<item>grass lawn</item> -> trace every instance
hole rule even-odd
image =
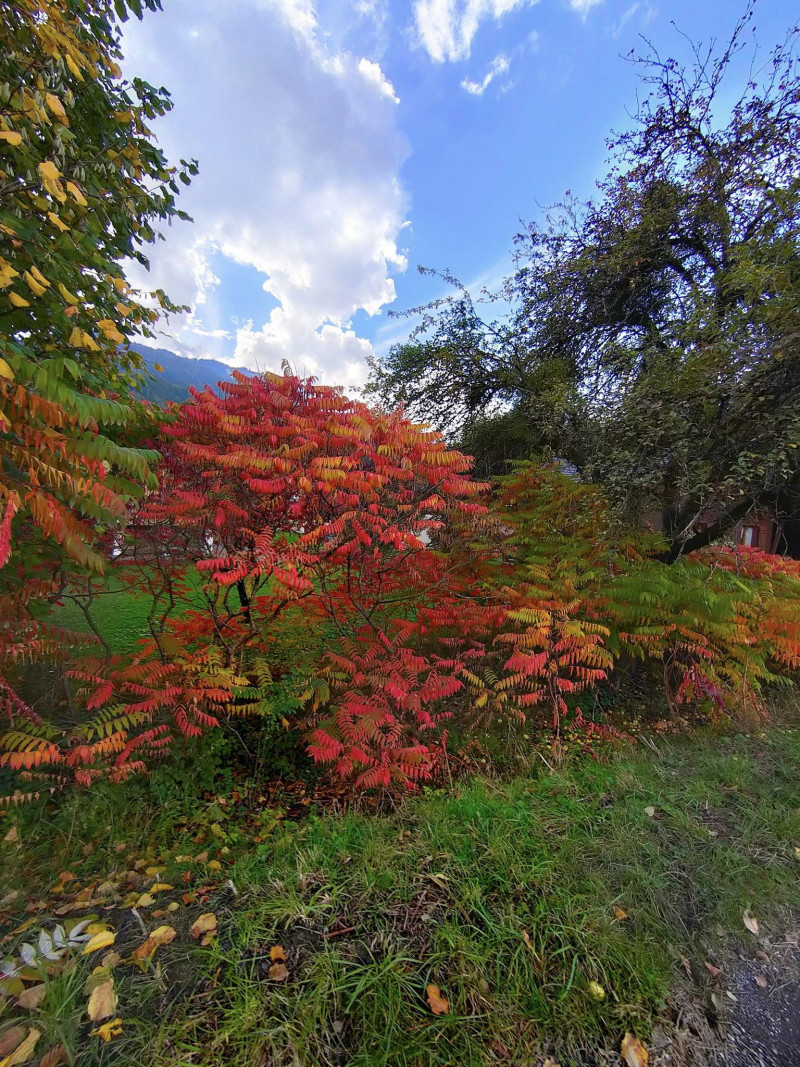
[[[17,830],[2,846],[5,930],[31,924],[6,938],[2,949],[9,955],[64,916],[98,915],[116,933],[114,973],[122,1031],[106,1044],[85,1017],[91,970],[104,954],[68,954],[45,983],[44,1001],[34,1012],[4,1001],[0,1029],[34,1026],[42,1035],[36,1055],[61,1042],[71,1063],[327,1067],[537,1065],[548,1055],[563,1066],[614,1063],[625,1031],[650,1044],[654,1026],[666,1033],[675,1026],[677,998],[690,996],[706,1015],[724,1010],[725,969],[733,946],[751,958],[789,928],[800,904],[800,728],[773,728],[760,737],[698,736],[620,751],[606,762],[578,760],[562,770],[509,781],[471,780],[409,799],[391,814],[309,812],[296,822],[257,798],[245,808],[236,792],[212,801],[158,796],[159,780],[123,795],[110,789],[69,799],[58,811],[28,809],[5,821]],[[137,964],[130,954],[154,928],[169,923],[176,938]],[[199,914],[214,914],[219,925],[204,947],[190,933]],[[438,986],[448,1010],[432,1013],[427,986]],[[758,936],[745,927],[744,913],[759,920]]]

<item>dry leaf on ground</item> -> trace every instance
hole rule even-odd
[[[82,954],[86,955],[101,949],[110,947],[114,943],[116,935],[113,931],[106,930],[95,934],[85,945]]]
[[[588,984],[588,991],[590,995],[594,1000],[601,1001],[604,999],[606,995],[604,987],[596,981],[590,981]]]
[[[620,922],[624,921],[628,919],[628,915],[626,911],[619,906],[615,906],[615,915],[616,919]]]
[[[275,962],[268,968],[268,975],[271,981],[281,982],[285,981],[289,976],[289,971],[283,962]]]
[[[49,1049],[44,1055],[39,1063],[39,1067],[58,1067],[67,1061],[67,1057],[66,1050],[63,1044],[58,1044]]]
[[[716,979],[722,974],[722,970],[709,962],[705,961],[704,965],[706,969],[712,977]]]
[[[749,914],[749,911],[745,911],[743,917],[743,921],[746,928],[755,935],[758,936],[759,932],[759,924],[757,919]]]
[[[760,974],[755,977],[755,982],[758,987],[762,989],[768,988],[769,983],[767,977],[764,975]]]
[[[200,915],[191,926],[191,933],[193,938],[198,939],[204,934],[216,931],[218,924],[217,916],[213,913],[205,913]]]
[[[91,1021],[96,1022],[107,1018],[115,1013],[117,1004],[117,998],[114,989],[114,982],[113,977],[107,979],[96,986],[91,993],[88,1005],[88,1014]]]
[[[450,1008],[449,1001],[443,996],[439,987],[434,984],[427,985],[427,997],[428,1003],[433,1014],[438,1016],[444,1014],[449,1013]]]
[[[20,1025],[12,1026],[6,1033],[0,1034],[0,1057],[5,1057],[19,1046],[24,1039],[26,1032],[25,1028]]]
[[[44,999],[46,992],[46,986],[43,982],[26,989],[21,993],[16,1001],[17,1005],[28,1010],[33,1010],[38,1009]]]
[[[176,931],[171,926],[160,926],[150,934],[146,941],[132,952],[133,959],[140,959],[148,957],[158,948],[163,945],[171,943],[176,936]]]
[[[287,958],[283,946],[277,945],[270,948],[270,957],[271,961],[286,961]]]
[[[649,1055],[642,1043],[627,1031],[621,1045],[621,1053],[628,1067],[647,1067],[649,1059]]]
[[[108,1043],[113,1037],[119,1036],[122,1032],[122,1022],[121,1018],[117,1017],[105,1023],[91,1032],[93,1036],[98,1036]]]
[[[39,1030],[31,1029],[26,1036],[18,1046],[0,1061],[0,1067],[15,1067],[26,1062],[31,1056],[41,1034]]]

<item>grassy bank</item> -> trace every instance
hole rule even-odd
[[[235,801],[183,807],[171,829],[168,815],[91,800],[85,807],[86,833],[62,812],[48,818],[51,856],[74,861],[75,883],[67,882],[58,900],[73,900],[87,885],[136,879],[135,841],[150,840],[149,862],[159,864],[157,912],[177,900],[176,941],[159,949],[147,972],[124,961],[143,934],[130,919],[131,893],[146,890],[147,882],[119,885],[102,907],[119,932],[122,960],[116,967],[122,1033],[105,1045],[79,1017],[85,998],[75,1000],[70,1053],[80,1064],[149,1062],[167,1065],[432,1065],[537,1064],[547,1054],[564,1065],[598,1063],[599,1048],[617,1049],[626,1030],[649,1042],[653,1026],[670,1029],[676,987],[686,988],[711,1012],[717,1011],[711,993],[724,987],[726,954],[734,944],[751,955],[800,908],[800,779],[800,729],[773,729],[760,738],[697,737],[619,753],[607,762],[586,761],[514,781],[476,780],[411,799],[390,815],[309,812],[308,818],[292,821],[276,806],[245,809]],[[36,924],[47,925],[54,874],[25,845],[34,829],[22,814],[19,843],[3,845],[10,882],[24,872],[28,901],[39,896]],[[200,908],[218,916],[219,935],[200,948],[188,932]],[[438,986],[449,1010],[435,1016],[428,1001],[427,986]],[[7,1001],[2,1026],[31,1016]],[[64,1009],[45,998],[35,1024],[46,1029],[49,1011]],[[9,927],[23,919],[22,898],[6,909]],[[140,908],[147,931],[166,920]],[[744,927],[744,913],[758,917],[759,937]],[[186,864],[189,849],[201,857]],[[705,963],[724,972],[714,978]]]

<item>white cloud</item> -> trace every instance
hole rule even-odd
[[[494,58],[482,80],[478,82],[467,79],[462,80],[461,85],[467,92],[473,95],[481,96],[489,86],[497,77],[507,73],[510,68],[510,62],[507,56],[503,54],[499,54]]]
[[[440,62],[462,59],[469,56],[472,42],[481,22],[491,18],[498,22],[509,13],[537,0],[415,0],[413,9],[417,34],[421,43],[433,60]]]
[[[580,14],[585,16],[592,8],[603,2],[603,0],[570,0],[570,4],[571,8]]]
[[[125,36],[126,68],[156,84],[165,84],[173,95],[175,110],[156,124],[156,132],[170,159],[198,157],[201,172],[181,197],[181,206],[193,216],[195,224],[178,224],[150,251],[151,275],[131,274],[142,285],[163,287],[176,302],[191,304],[194,314],[174,331],[173,348],[203,353],[202,338],[220,338],[233,328],[231,318],[220,320],[218,310],[225,302],[225,258],[259,272],[270,297],[257,325],[238,326],[234,362],[276,369],[284,359],[329,381],[357,385],[364,377],[363,361],[371,346],[355,333],[350,322],[359,310],[373,316],[396,297],[392,275],[407,266],[398,242],[405,218],[406,198],[398,174],[409,149],[396,128],[397,95],[377,61],[332,44],[310,0],[172,0],[163,13],[128,23]]]

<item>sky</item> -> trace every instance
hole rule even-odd
[[[216,358],[233,365],[278,371],[285,359],[296,372],[357,391],[367,378],[367,357],[407,338],[412,321],[390,316],[445,294],[439,279],[418,273],[418,265],[449,270],[473,291],[496,285],[510,270],[514,235],[568,190],[586,199],[604,173],[608,132],[628,128],[637,92],[636,69],[623,58],[646,37],[662,54],[687,59],[687,40],[727,39],[745,3],[734,0],[205,0],[163,0],[164,10],[125,24],[125,73],[168,88],[175,108],[153,128],[170,160],[196,158],[201,171],[179,201],[195,222],[175,222],[149,251],[150,273],[132,264],[129,279],[144,288],[159,287],[192,311],[165,324],[155,344],[185,355]],[[764,55],[788,30],[791,5],[784,0],[758,0],[753,26]]]

